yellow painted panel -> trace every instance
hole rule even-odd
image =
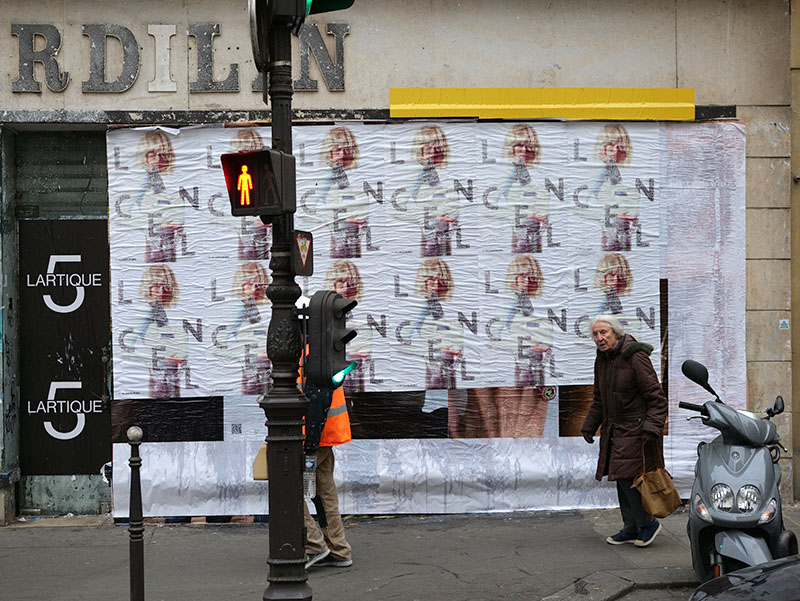
[[[268,474],[267,451],[268,445],[265,443],[261,445],[253,464],[253,480],[268,480]]]
[[[390,92],[390,116],[394,118],[437,118],[470,117],[486,119],[561,119],[638,120],[672,120],[691,121],[695,119],[694,89],[628,88],[392,88]]]

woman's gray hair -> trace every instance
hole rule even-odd
[[[609,324],[614,332],[618,337],[622,337],[624,334],[624,328],[622,324],[615,316],[611,315],[601,315],[596,316],[591,323],[592,329],[596,323],[600,322],[604,322]]]

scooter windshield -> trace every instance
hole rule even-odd
[[[756,446],[777,443],[779,439],[776,427],[771,421],[755,417],[751,413],[738,411],[724,404],[716,402],[707,402],[704,407],[708,412],[708,416],[704,423],[719,430],[723,435],[724,439],[736,443]]]

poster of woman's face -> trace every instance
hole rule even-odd
[[[185,354],[179,346],[166,345],[164,341],[175,342],[175,331],[179,327],[174,317],[171,324],[167,310],[176,307],[179,297],[179,285],[172,268],[165,264],[148,265],[140,283],[139,297],[151,308],[136,335],[136,342],[143,347],[143,356],[150,355],[149,380],[149,398],[159,399],[181,397],[180,380],[187,367]]]
[[[350,300],[360,301],[362,297],[363,287],[363,282],[358,267],[353,261],[345,260],[339,260],[334,262],[328,270],[325,280],[325,288],[332,290]]]
[[[351,129],[344,126],[337,126],[330,129],[323,138],[320,157],[324,163],[328,165],[334,173],[344,179],[336,182],[346,188],[349,184],[345,172],[357,168],[360,154],[358,143]]]
[[[531,171],[541,162],[541,146],[535,129],[530,124],[516,124],[508,130],[503,143],[503,159],[511,163],[511,170],[502,189],[502,198],[507,208],[507,219],[511,219],[511,253],[542,253],[544,239],[549,227],[549,205],[548,192],[543,188],[541,175]]]
[[[230,153],[248,152],[264,150],[265,146],[264,142],[260,134],[257,130],[250,128],[238,128],[235,132],[231,139],[228,151]]]
[[[506,287],[519,297],[523,295],[532,298],[541,296],[544,284],[544,280],[539,262],[536,258],[531,255],[520,255],[515,257],[509,265],[506,276]]]
[[[325,280],[325,289],[332,290],[350,300],[361,301],[363,294],[363,282],[358,267],[352,260],[338,260],[333,263],[327,272]],[[345,394],[363,392],[368,374],[370,355],[367,351],[368,345],[365,339],[369,337],[370,332],[362,327],[357,329],[358,333],[354,343],[350,343],[347,348],[347,361],[356,361],[356,368],[348,375],[343,384]],[[348,316],[348,327],[353,327],[352,316]]]
[[[624,175],[620,168],[629,166],[633,159],[633,148],[627,129],[620,123],[609,123],[604,126],[598,134],[595,146],[595,156],[603,163],[603,171],[593,187],[598,202],[606,213],[602,216],[601,229],[601,250],[606,251],[630,251],[637,232],[641,238],[639,215],[639,193],[630,175]]]
[[[265,394],[271,384],[271,363],[266,352],[266,333],[268,322],[267,316],[262,314],[260,307],[269,303],[266,293],[270,280],[265,268],[259,262],[247,262],[238,266],[233,278],[232,295],[242,303],[237,318],[230,329],[231,343],[236,349],[237,357],[241,366],[241,393],[247,395]]]
[[[136,213],[137,225],[144,234],[145,242],[144,257],[145,263],[176,262],[178,248],[184,235],[183,227],[184,221],[181,203],[172,190],[168,190],[163,178],[172,174],[176,166],[176,161],[172,143],[168,134],[160,129],[153,129],[145,133],[139,142],[138,161],[146,175],[146,180],[134,200],[132,210]]]
[[[599,313],[606,314],[620,314],[624,311],[620,297],[629,295],[633,288],[633,274],[628,261],[622,253],[611,253],[603,256],[598,264],[594,280],[595,286],[601,290],[606,297]]]
[[[516,299],[505,320],[508,336],[514,348],[515,374],[515,384],[519,386],[543,386],[545,382],[545,364],[548,353],[552,353],[552,340],[551,327],[547,320],[535,315],[532,299],[542,296],[545,283],[541,267],[538,260],[533,255],[516,255],[509,265],[506,276],[506,288],[514,294]]]
[[[415,288],[417,293],[429,301],[433,300],[444,301],[448,300],[452,297],[454,290],[454,283],[449,266],[446,261],[439,259],[426,259],[420,266],[417,273]]]
[[[506,135],[503,148],[504,156],[514,164],[529,167],[537,166],[540,161],[541,146],[535,129],[530,124],[517,124],[512,127]]]
[[[327,210],[325,219],[330,219],[330,258],[359,258],[363,251],[364,237],[368,220],[368,207],[362,193],[350,180],[348,174],[359,166],[360,153],[359,146],[351,129],[345,126],[335,126],[326,133],[321,144],[320,159],[330,170],[317,192],[316,206]]]
[[[414,199],[423,203],[420,208],[422,215],[422,230],[420,244],[420,257],[451,256],[453,244],[452,236],[457,226],[457,204],[454,205],[452,196],[444,186],[439,171],[449,165],[450,149],[445,132],[438,125],[425,125],[418,130],[414,138],[412,149],[412,157],[423,168],[414,187]]]
[[[453,297],[455,286],[449,265],[442,258],[424,260],[418,269],[415,287],[417,294],[426,300],[414,325],[422,344],[418,346],[425,355],[426,375],[426,390],[455,388],[457,362],[461,355],[463,343],[458,323],[453,319],[454,315],[442,305]]]
[[[417,133],[414,139],[413,150],[413,156],[417,163],[425,169],[437,169],[447,167],[449,160],[450,150],[446,136],[443,130],[438,125],[424,125]]]
[[[177,304],[179,296],[179,286],[173,270],[169,265],[163,264],[156,264],[148,266],[141,281],[139,295],[141,299],[151,306],[155,306],[160,304],[163,308],[172,308]]]
[[[633,150],[628,132],[624,125],[617,123],[611,123],[604,126],[598,135],[595,149],[595,153],[604,164],[611,165],[624,166],[630,164],[633,158]]]
[[[140,165],[149,174],[170,175],[175,168],[175,156],[172,144],[168,134],[158,128],[147,132],[142,136],[139,146],[139,157]]]
[[[259,262],[247,262],[240,265],[237,269],[233,279],[233,287],[232,292],[239,300],[246,304],[251,303],[255,305],[262,305],[268,302],[266,291],[270,281],[266,269]]]

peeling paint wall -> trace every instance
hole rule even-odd
[[[17,312],[16,301],[17,296],[16,267],[18,262],[17,247],[16,222],[14,215],[14,198],[15,182],[13,165],[14,149],[14,136],[6,127],[0,127],[0,229],[2,236],[0,243],[0,254],[2,258],[0,277],[0,370],[2,376],[2,384],[0,388],[0,413],[2,420],[0,431],[0,473],[5,474],[0,481],[0,525],[8,523],[16,514],[16,493],[19,477],[19,396],[16,339]]]
[[[42,515],[89,514],[107,513],[110,509],[110,489],[99,474],[95,476],[78,475],[74,476],[38,476],[25,478],[21,492],[20,505],[24,508],[35,508],[40,511]]]

